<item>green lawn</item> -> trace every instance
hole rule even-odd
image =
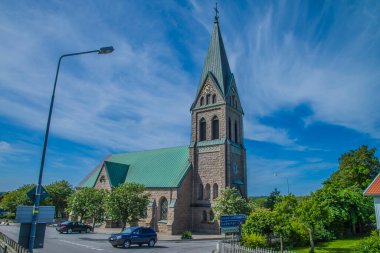
[[[315,253],[349,253],[354,252],[352,248],[356,247],[362,238],[361,237],[358,237],[354,238],[346,239],[331,241],[332,242],[321,243],[317,244],[315,248]],[[309,248],[297,248],[299,249],[291,250],[298,253],[307,253],[309,252]]]

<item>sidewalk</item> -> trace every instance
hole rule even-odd
[[[195,233],[192,240],[220,240],[224,238],[224,236],[223,235],[205,234],[199,234]],[[160,241],[188,241],[186,240],[181,240],[181,235],[173,235],[162,233],[157,233],[158,239]],[[116,233],[120,233],[121,232],[121,228],[104,228],[98,227],[100,228],[95,228],[95,233],[111,235],[110,234]]]

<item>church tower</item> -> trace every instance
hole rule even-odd
[[[218,14],[216,16],[207,55],[204,64],[195,99],[191,107],[191,141],[189,157],[193,167],[192,184],[192,230],[213,233],[219,232],[218,222],[212,222],[214,215],[211,208],[214,199],[219,196],[221,191],[227,187],[236,187],[243,196],[247,198],[246,163],[246,154],[243,142],[243,111],[234,77],[230,69],[219,26]]]

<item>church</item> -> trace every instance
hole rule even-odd
[[[150,195],[150,200],[145,217],[138,224],[145,226],[149,226],[160,232],[171,234],[179,234],[184,231],[188,230],[201,233],[219,233],[219,223],[213,221],[214,214],[211,208],[213,202],[226,187],[236,187],[243,196],[247,197],[246,151],[243,142],[243,111],[233,73],[231,71],[221,35],[218,16],[216,14],[211,39],[194,101],[190,108],[191,114],[191,144],[184,146],[164,148],[153,150],[110,155],[100,162],[79,185],[79,187],[92,187],[109,190],[125,182],[133,182],[143,184]]]

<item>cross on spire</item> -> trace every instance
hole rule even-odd
[[[215,18],[214,23],[218,23],[219,15],[218,16],[219,12],[218,10],[217,1],[214,9],[215,11]]]

